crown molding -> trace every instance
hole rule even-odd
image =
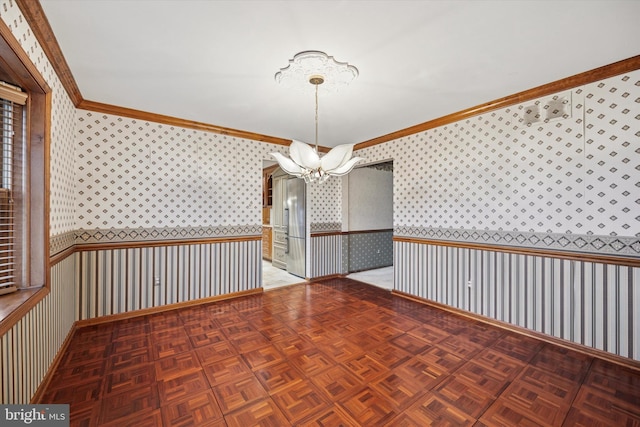
[[[238,137],[288,146],[292,140],[269,136],[188,120],[85,100],[82,96],[39,1],[35,0],[15,0],[39,42],[72,101],[77,108],[151,121]],[[421,132],[515,104],[542,97],[631,71],[640,69],[640,55],[633,57],[578,74],[466,109],[356,144],[354,149],[358,150]],[[330,149],[326,147],[319,147],[319,151],[326,152]]]
[[[468,118],[512,105],[546,96],[559,92],[632,71],[640,69],[640,55],[581,73],[546,84],[485,103],[429,121],[356,144],[354,149],[358,150],[442,126],[463,120]]]
[[[64,88],[76,108],[103,113],[156,122],[169,125],[205,131],[242,138],[281,145],[289,145],[291,140],[234,129],[153,113],[86,100],[83,97],[39,1],[35,0],[16,0],[16,3],[22,12],[27,22],[52,65]]]
[[[201,122],[193,121],[144,111],[86,100],[83,100],[75,106],[80,109],[106,114],[111,114],[135,119],[155,122],[180,127],[210,132],[235,137],[288,146],[292,140],[270,136],[229,128],[214,125]]]
[[[22,12],[28,24],[52,65],[68,95],[76,107],[82,99],[82,96],[60,47],[39,1],[29,0],[15,0],[19,8]]]

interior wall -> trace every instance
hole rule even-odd
[[[308,185],[308,202],[310,223],[309,224],[310,233],[309,250],[307,257],[309,263],[308,274],[310,278],[343,274],[348,271],[348,264],[343,256],[348,250],[347,241],[344,237],[343,230],[346,226],[343,222],[342,208],[343,192],[347,191],[347,187],[343,183],[343,179],[336,179],[332,178],[320,185]]]
[[[393,244],[392,240],[393,216],[393,176],[391,163],[357,167],[344,179],[348,184],[347,191],[343,193],[347,226],[348,232],[346,236],[348,249],[346,253],[348,266],[346,271],[350,273],[385,267],[393,265]]]
[[[370,161],[394,158],[394,228],[399,236],[498,244],[639,257],[640,253],[640,218],[637,214],[639,203],[636,192],[640,184],[640,152],[636,149],[640,127],[637,115],[637,100],[640,95],[640,69],[632,72],[576,88],[567,95],[571,98],[571,117],[555,121],[526,124],[523,118],[527,108],[536,101],[519,104],[361,150],[356,153]]]
[[[568,118],[527,123],[527,111],[537,104],[544,115],[546,99],[515,105],[358,151],[357,155],[372,161],[394,158],[394,191],[395,285],[397,290],[547,333],[557,333],[562,338],[627,357],[640,358],[640,347],[635,339],[640,331],[640,316],[630,313],[628,301],[640,301],[640,276],[635,268],[591,262],[554,263],[549,257],[525,257],[501,258],[503,252],[448,248],[437,243],[477,244],[540,250],[559,250],[582,253],[640,258],[640,224],[638,192],[640,185],[640,152],[637,147],[640,125],[637,114],[637,100],[640,96],[640,70],[579,87],[556,95],[569,101]],[[524,307],[518,318],[500,317],[514,309],[513,304]],[[565,322],[580,328],[571,332]]]
[[[78,278],[79,316],[83,319],[257,289],[262,286],[261,268],[262,208],[262,165],[269,152],[285,151],[286,147],[224,135],[82,110],[78,110],[76,137],[76,224],[78,228],[76,244],[103,243],[144,243],[163,240],[164,245],[134,249],[84,250],[78,260],[79,268],[84,274]],[[212,243],[189,243],[188,239],[218,239]],[[187,240],[180,244],[171,244],[172,239]]]
[[[274,145],[224,135],[82,110],[78,110],[76,137],[77,172],[75,179],[76,190],[75,219],[76,227],[83,230],[137,228],[246,226],[261,225],[262,163],[268,152],[278,150]]]
[[[70,331],[75,320],[75,297],[74,282],[75,266],[73,257],[67,257],[51,267],[50,293],[34,307],[6,333],[0,337],[0,403],[5,404],[29,403]],[[0,17],[11,30],[26,54],[52,90],[50,144],[50,255],[62,252],[73,244],[75,191],[74,184],[75,159],[74,146],[75,108],[21,12],[14,1],[0,1]]]
[[[638,167],[636,101],[640,95],[638,71],[572,90],[572,118],[554,123],[527,126],[522,123],[523,104],[363,150],[357,154],[371,161],[394,158],[394,225],[398,236],[436,238],[474,242],[491,241],[507,244],[638,256],[640,252],[637,192],[640,171]],[[14,1],[0,1],[0,15],[52,89],[50,200],[51,253],[56,255],[76,243],[179,237],[184,236],[258,236],[260,228],[261,164],[271,151],[286,152],[286,147],[211,135],[113,116],[96,115],[76,110]],[[80,312],[80,307],[88,301],[78,301],[77,261],[72,255],[53,266],[51,293],[0,339],[1,403],[27,403],[34,394]],[[312,191],[312,232],[341,232],[341,180],[334,180]],[[612,278],[604,288],[638,304],[638,272],[630,272],[623,293],[613,271],[601,276]],[[408,275],[401,288],[417,295],[435,295],[433,283],[416,281]],[[397,254],[397,271],[408,271],[419,259],[411,250]],[[621,311],[614,305],[599,308],[594,317],[598,330],[609,330],[613,324],[600,314]],[[340,250],[316,249],[311,262],[323,266],[325,254],[338,254],[330,262],[341,262]],[[639,336],[638,316],[626,323],[628,336]],[[224,265],[233,265],[236,259],[233,250]],[[259,286],[260,279],[249,279],[246,286]],[[598,347],[603,339],[600,335],[592,344]],[[601,291],[588,301],[598,302]],[[333,265],[325,271],[343,271]],[[426,169],[415,168],[415,164],[426,165]]]
[[[355,168],[348,176],[348,222],[350,231],[392,229],[393,225],[393,171],[367,166]]]

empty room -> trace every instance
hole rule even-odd
[[[0,175],[0,425],[141,426],[640,426],[640,1],[461,0],[457,1],[0,0],[0,102],[3,117]]]

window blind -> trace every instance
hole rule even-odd
[[[0,160],[0,295],[15,291],[20,285],[21,270],[22,266],[20,254],[22,242],[21,236],[23,227],[20,214],[23,188],[24,134],[24,115],[23,106],[26,102],[26,95],[17,88],[0,83],[0,112],[1,116],[0,137],[1,141]]]

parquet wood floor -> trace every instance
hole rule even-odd
[[[43,397],[43,403],[70,403],[72,426],[291,426],[424,426],[429,425],[474,426],[640,426],[640,373],[553,345],[473,321],[392,295],[387,291],[348,279],[334,279],[282,288],[252,296],[84,328],[77,330]]]

